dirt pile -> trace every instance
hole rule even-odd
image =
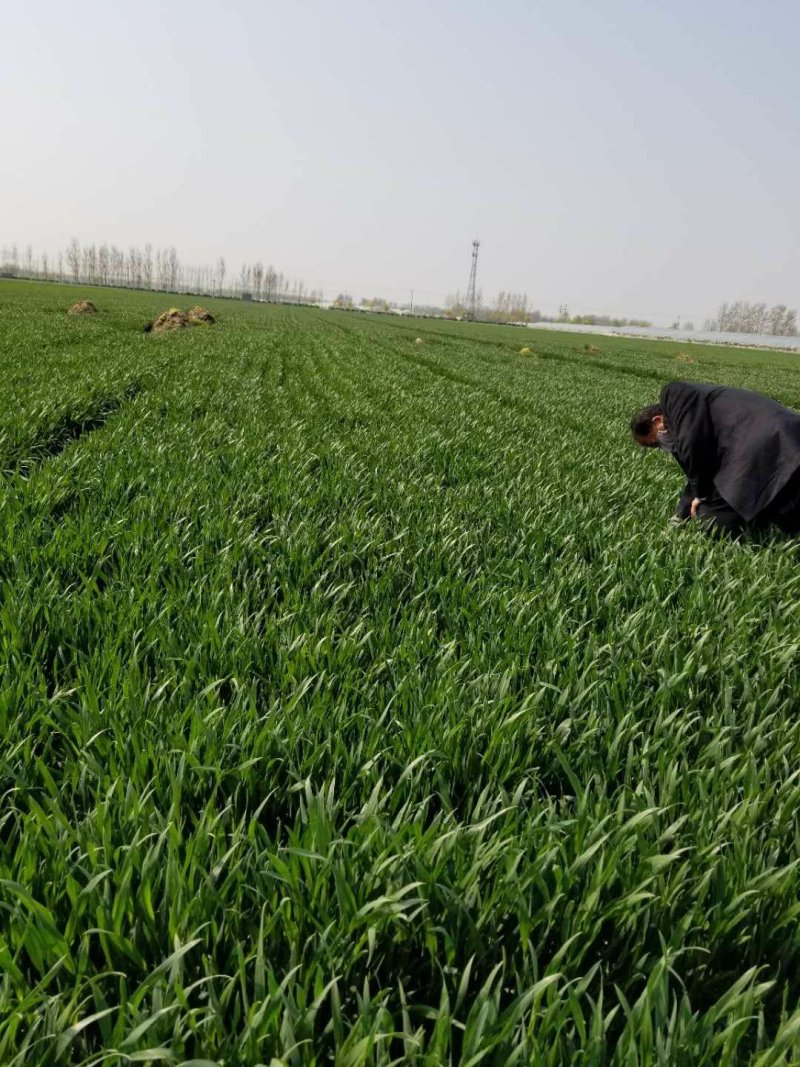
[[[149,333],[160,334],[178,329],[187,328],[191,326],[191,322],[189,316],[184,312],[176,308],[171,308],[166,311],[162,312],[157,318],[145,326],[145,332]]]
[[[590,355],[594,355],[598,354],[601,350],[600,348],[594,345],[590,344],[586,344],[584,347],[585,351]]]
[[[196,306],[186,312],[174,307],[163,312],[154,320],[146,324],[144,328],[145,333],[161,334],[175,330],[200,325],[213,325],[216,321],[214,317],[207,309],[200,306]]]
[[[71,315],[92,314],[96,314],[98,310],[95,304],[89,300],[81,300],[72,305],[68,310],[67,314]]]

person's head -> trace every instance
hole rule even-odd
[[[636,443],[643,447],[650,448],[660,447],[659,434],[664,434],[667,429],[664,412],[660,404],[653,404],[638,411],[631,420],[630,426],[632,434]]]

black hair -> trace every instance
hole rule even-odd
[[[652,404],[636,412],[633,416],[630,423],[630,428],[634,437],[639,438],[645,438],[650,434],[653,424],[653,418],[658,415],[664,416],[664,410],[660,404]]]

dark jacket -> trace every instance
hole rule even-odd
[[[700,383],[674,382],[663,387],[660,399],[667,426],[676,445],[675,456],[690,482],[686,490],[703,499],[715,491],[748,522],[760,515],[773,501],[781,489],[800,466],[800,415],[762,394],[735,388]]]

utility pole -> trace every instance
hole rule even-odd
[[[479,240],[475,239],[472,243],[472,260],[465,304],[466,302],[467,317],[473,321],[476,316],[476,306],[477,302],[476,291],[476,279],[478,256],[480,244]]]

